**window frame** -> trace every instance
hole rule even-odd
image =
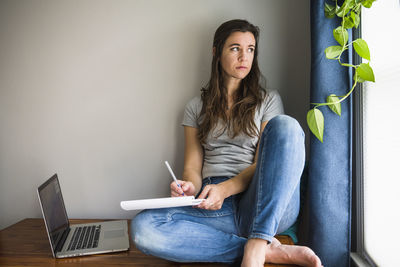
[[[362,267],[378,267],[378,266],[367,252],[364,245],[364,171],[363,148],[363,111],[364,107],[363,102],[363,87],[362,83],[358,83],[354,91],[353,102],[353,125],[354,129],[353,134],[353,187],[355,184],[355,196],[352,201],[355,206],[353,216],[357,216],[351,220],[353,225],[352,230],[356,232],[356,238],[351,240],[354,243],[355,251],[350,253],[350,256],[355,266]],[[361,21],[357,29],[353,28],[353,39],[361,38],[361,29],[362,25]],[[362,62],[361,57],[356,53],[353,53],[353,61],[356,66]]]

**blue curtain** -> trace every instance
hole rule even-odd
[[[320,108],[325,118],[324,142],[322,143],[312,135],[310,145],[309,178],[308,184],[309,210],[309,229],[308,244],[322,260],[322,264],[327,267],[335,267],[350,266],[351,228],[351,187],[352,109],[351,98],[342,102],[342,114],[340,118],[325,106]],[[311,103],[326,102],[326,97],[333,93],[339,96],[346,94],[351,87],[352,79],[352,74],[349,68],[340,66],[336,60],[329,60],[325,58],[324,50],[329,46],[338,45],[332,34],[333,29],[341,25],[338,18],[329,19],[324,16],[324,0],[310,0],[311,28]],[[347,62],[352,58],[351,54],[342,55],[342,62]],[[353,40],[349,31],[349,43]]]

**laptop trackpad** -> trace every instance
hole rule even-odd
[[[114,238],[123,237],[125,234],[124,229],[119,229],[115,230],[109,230],[104,232],[104,238]]]

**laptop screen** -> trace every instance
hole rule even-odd
[[[65,230],[69,228],[69,223],[65,208],[60,186],[58,179],[57,174],[55,174],[43,184],[38,188],[38,192],[41,204],[44,217],[48,231],[51,241],[53,250],[55,250],[56,246],[62,235]]]

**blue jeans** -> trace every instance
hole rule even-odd
[[[300,180],[305,160],[304,133],[299,124],[295,119],[285,115],[279,115],[270,120],[262,133],[255,173],[246,191],[226,198],[221,209],[217,210],[206,210],[190,207],[183,207],[147,210],[140,212],[132,221],[131,227],[134,242],[137,248],[145,253],[176,262],[213,262],[232,263],[239,260],[243,256],[244,246],[248,238],[260,238],[270,242],[275,235],[284,231],[294,224],[299,213],[300,201]],[[203,180],[203,187],[208,184],[217,184],[231,177],[208,177]]]

